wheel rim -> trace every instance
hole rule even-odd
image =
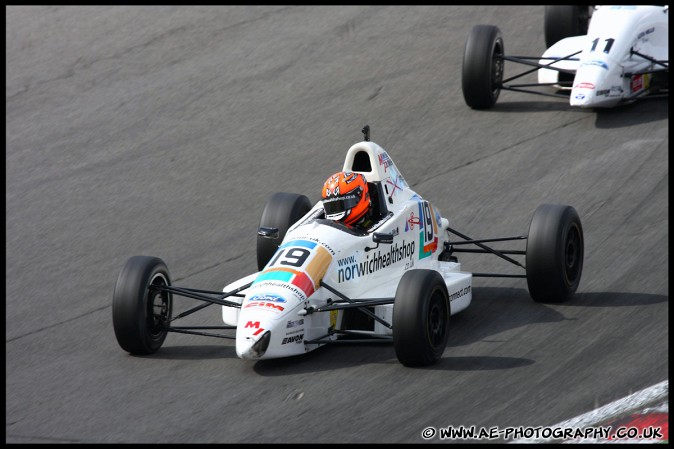
[[[503,78],[503,74],[504,62],[501,47],[498,43],[495,46],[494,51],[492,57],[492,71],[491,88],[493,96],[497,95],[500,89]]]
[[[429,341],[433,347],[437,347],[444,343],[447,326],[447,321],[445,304],[446,300],[439,290],[433,294],[428,314],[427,332]]]
[[[150,336],[154,339],[160,338],[164,331],[165,325],[169,321],[170,309],[170,300],[169,293],[163,290],[156,288],[152,286],[162,287],[169,286],[166,278],[161,273],[157,273],[152,279],[150,283],[150,288],[148,293],[147,312],[147,326]]]
[[[569,230],[567,235],[565,253],[564,255],[565,259],[565,272],[567,283],[572,284],[577,280],[581,268],[582,246],[580,231],[574,223]]]

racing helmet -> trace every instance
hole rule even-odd
[[[338,172],[331,176],[325,181],[322,192],[322,201],[326,216],[328,219],[341,221],[348,225],[352,225],[363,217],[370,208],[370,197],[367,182],[364,176],[360,173],[346,172]]]

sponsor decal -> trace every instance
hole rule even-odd
[[[579,89],[591,89],[591,90],[595,89],[595,88],[594,84],[587,82],[582,82],[573,87]]]
[[[575,95],[575,99],[580,100],[582,100],[586,98],[585,94],[580,93]]]
[[[283,345],[291,343],[302,343],[303,339],[303,334],[299,334],[299,335],[292,336],[283,338],[281,345],[282,344]]]
[[[597,90],[597,96],[603,96],[612,97],[621,96],[623,89],[619,86],[613,86],[609,89]]]
[[[389,184],[393,186],[393,190],[388,197],[391,198],[396,191],[398,189],[402,190],[403,188],[408,187],[408,185],[405,180],[395,168],[393,162],[388,154],[384,151],[378,155],[378,161],[379,165],[384,167],[384,172],[389,174],[389,176],[386,181]],[[385,185],[387,192],[388,194],[388,187]]]
[[[612,86],[609,91],[609,96],[621,96],[623,92],[623,88],[620,86]]]
[[[302,332],[304,332],[304,327],[303,327],[296,330],[288,332],[286,332],[285,336],[293,335]]]
[[[317,243],[319,244],[328,250],[331,254],[331,255],[335,255],[336,253],[327,243],[321,240],[320,240],[313,236],[306,235],[302,235],[298,237],[297,236],[297,240],[302,240]],[[319,208],[318,212],[321,213],[321,211]]]
[[[469,285],[449,295],[449,300],[450,302],[455,300],[471,292],[471,286]]]
[[[605,61],[597,60],[589,60],[591,61],[586,61],[581,64],[581,68],[583,66],[587,66],[589,65],[602,67],[603,69],[608,70],[608,66]]]
[[[354,280],[366,275],[372,274],[378,271],[386,268],[396,263],[413,257],[415,250],[415,243],[403,240],[400,245],[397,243],[391,245],[388,250],[383,251],[379,250],[376,254],[368,254],[364,260],[358,261],[355,255],[349,256],[338,260],[338,283]]]
[[[396,173],[394,181],[393,178],[386,179],[386,183],[392,186],[393,188],[388,198],[392,198],[397,190],[401,190],[402,193],[402,183],[400,182],[400,178]]]
[[[631,81],[631,88],[632,94],[648,88],[649,84],[649,74],[640,74],[632,76]]]
[[[295,327],[300,326],[304,324],[304,320],[303,318],[301,319],[288,321],[287,324],[286,329]]]
[[[252,285],[267,281],[275,281],[292,285],[300,289],[306,297],[311,296],[318,287],[332,260],[332,255],[320,244],[307,240],[293,240],[280,246],[279,248],[265,268],[257,277]]]
[[[245,306],[243,307],[245,308],[256,307],[261,307],[265,309],[263,310],[279,311],[283,311],[284,307],[277,304],[272,303],[268,302],[259,302],[255,301],[257,302],[251,302]]]
[[[379,165],[384,167],[384,171],[386,172],[389,167],[393,165],[393,162],[387,153],[384,151],[378,155],[378,159]]]
[[[655,29],[653,28],[655,27],[651,27],[651,28],[639,33],[637,37],[637,39],[640,39],[649,34],[653,33]]]
[[[414,211],[412,211],[409,218],[407,219],[406,224],[405,231],[414,230],[416,224],[420,229],[422,224],[421,220],[417,215],[416,217]]]
[[[357,179],[358,179],[358,177],[355,173],[351,172],[345,172],[344,175],[345,176],[344,180],[346,184],[349,184]]]
[[[285,299],[277,295],[264,293],[266,294],[257,294],[247,299],[247,301],[263,301],[280,302],[285,303],[286,301]]]
[[[286,289],[293,293],[298,300],[303,301],[306,297],[305,293],[301,290],[293,285],[281,282],[269,281],[265,281],[265,282],[254,287],[251,287],[251,289],[256,288],[265,289],[271,287],[277,287]]]
[[[260,322],[258,321],[254,322],[250,321],[248,321],[245,326],[245,328],[253,328],[258,329],[251,335],[256,336],[263,332],[264,330],[265,329],[260,327]]]
[[[438,210],[434,208],[435,214],[436,223],[440,223],[440,225],[442,221],[441,220],[442,218]]]

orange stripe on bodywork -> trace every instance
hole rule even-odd
[[[308,265],[306,271],[314,282],[314,288],[317,289],[331,262],[332,258],[331,254],[326,249],[319,245],[316,249],[316,254]]]

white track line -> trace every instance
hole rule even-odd
[[[575,428],[594,427],[606,420],[621,414],[646,405],[656,400],[664,398],[668,396],[668,379],[655,385],[608,404],[602,407],[579,416],[548,427],[555,428]],[[519,439],[511,441],[510,443],[539,443],[555,441],[553,438],[547,439],[542,438],[538,439]]]

